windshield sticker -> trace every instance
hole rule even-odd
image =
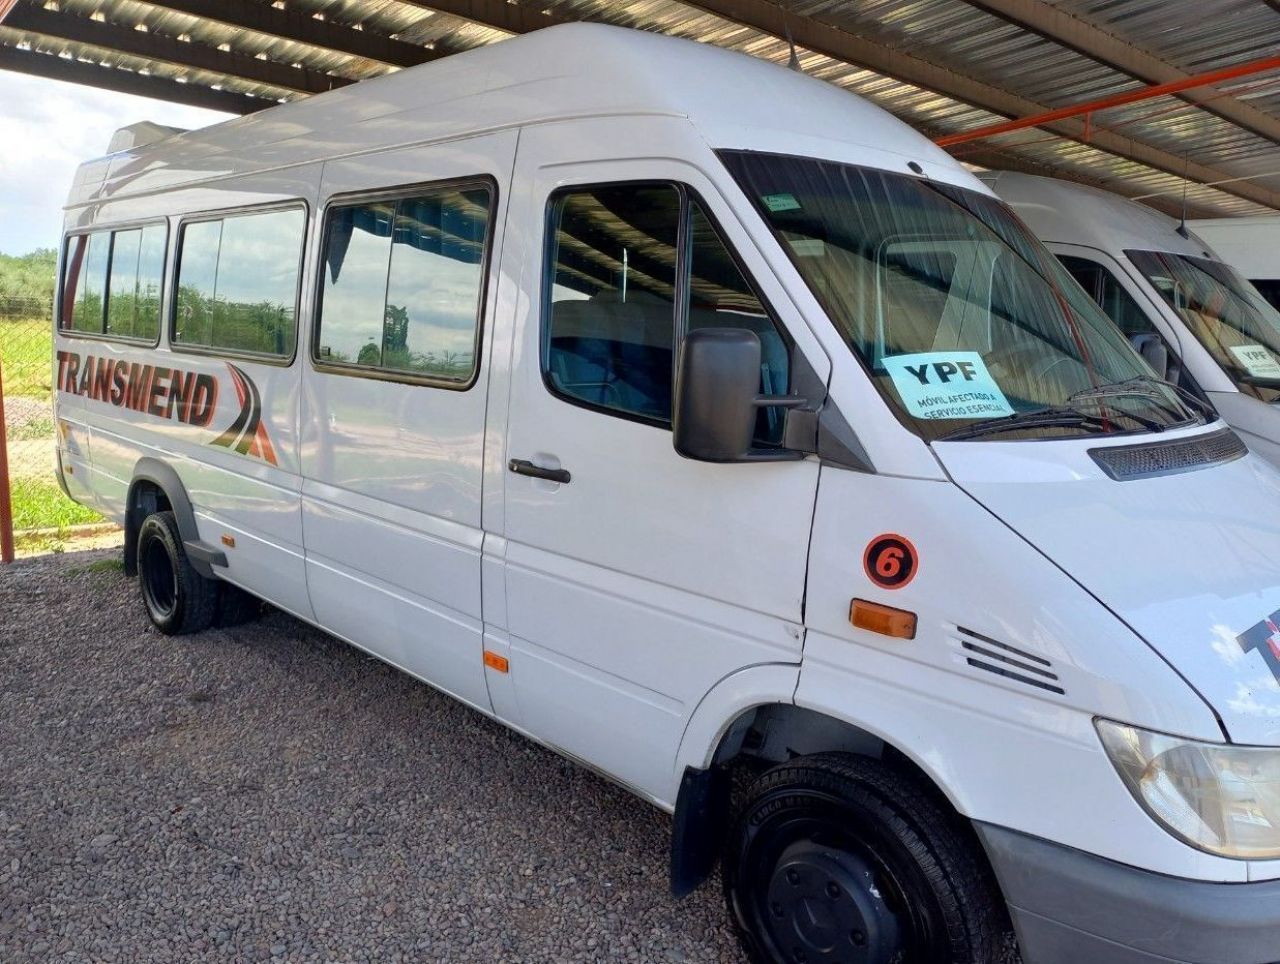
[[[1280,379],[1280,365],[1270,350],[1261,345],[1254,344],[1242,346],[1227,346],[1237,361],[1246,371],[1250,375],[1255,377]]]
[[[1013,409],[989,372],[979,352],[931,352],[884,357],[882,361],[908,413],[917,418],[929,420],[948,419],[981,419],[1012,415]]]
[[[801,209],[801,205],[794,195],[787,193],[764,195],[761,200],[770,212],[777,213]]]

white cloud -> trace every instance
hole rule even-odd
[[[38,247],[57,247],[61,237],[62,209],[76,167],[85,160],[103,155],[115,129],[144,120],[177,127],[198,128],[225,120],[232,115],[7,72],[0,72],[0,253],[22,254]]]

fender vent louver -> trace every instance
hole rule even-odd
[[[1225,428],[1216,432],[1178,440],[1091,449],[1088,453],[1109,477],[1117,481],[1127,481],[1188,472],[1236,460],[1247,453],[1247,446],[1231,429]]]
[[[1059,695],[1065,695],[1058,676],[1052,671],[1053,665],[1049,660],[961,627],[957,627],[958,639],[969,666],[1000,676],[1012,681],[1030,686]]]

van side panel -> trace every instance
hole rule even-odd
[[[481,553],[481,499],[488,357],[482,337],[470,382],[440,383],[405,376],[372,360],[389,346],[381,312],[362,323],[360,358],[339,356],[323,326],[353,324],[337,307],[317,319],[322,338],[306,348],[302,421],[303,509],[311,598],[320,624],[468,703],[489,709],[482,658]],[[489,267],[497,253],[517,134],[507,132],[433,147],[405,149],[325,164],[322,196],[347,208],[428,195],[451,184],[489,185]],[[318,249],[318,290],[357,269],[350,252],[372,242],[381,228],[370,222],[355,225],[355,240],[335,241],[332,257]],[[403,312],[416,324],[443,296],[426,275],[414,279],[435,293],[417,295],[410,289],[396,306],[388,284],[386,315]],[[488,284],[469,310],[487,316],[496,287]],[[456,260],[429,258],[421,270],[446,273]],[[459,309],[454,335],[461,339],[475,322]]]
[[[296,362],[173,347],[170,327],[174,312],[176,250],[182,218],[279,202],[300,211],[306,225],[320,174],[317,166],[222,183],[217,190],[200,188],[103,204],[74,218],[75,226],[94,229],[170,215],[160,340],[156,348],[104,338],[57,333],[55,362],[60,416],[68,416],[82,409],[93,457],[87,484],[94,504],[116,521],[123,521],[127,493],[138,461],[149,456],[173,467],[192,503],[201,539],[224,550],[229,564],[216,574],[303,618],[312,618],[303,565],[297,426],[299,383]],[[302,247],[298,250],[299,273],[304,270]],[[305,335],[294,319],[298,339]]]

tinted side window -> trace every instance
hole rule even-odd
[[[629,184],[576,190],[559,195],[552,203],[548,258],[549,299],[544,330],[544,370],[551,389],[574,401],[670,425],[672,406],[674,348],[678,330],[716,327],[750,329],[758,335],[762,345],[761,392],[784,395],[789,389],[789,348],[755,290],[702,207],[671,184]],[[761,410],[756,441],[778,441],[781,429],[781,411]],[[679,258],[682,219],[686,220],[687,255]]]
[[[108,334],[129,337],[133,335],[137,301],[137,272],[142,233],[140,228],[115,232],[112,245],[108,285],[108,301],[106,330]]]
[[[63,327],[74,331],[99,334],[103,331],[105,284],[110,245],[110,233],[98,232],[91,235],[76,236],[68,240],[63,299]]]
[[[452,382],[467,383],[475,372],[485,262],[492,198],[486,187],[441,190],[408,198],[335,207],[330,213],[324,260],[325,272],[316,346],[316,360]]]
[[[1156,329],[1148,317],[1115,277],[1105,266],[1089,259],[1059,254],[1059,259],[1073,277],[1121,329],[1127,337],[1155,333]]]
[[[291,209],[189,223],[183,226],[177,277],[178,301],[172,340],[178,345],[288,357],[292,354],[296,335],[296,309],[305,219],[303,210]]]
[[[1269,303],[1280,310],[1280,280],[1273,280],[1251,279],[1251,282]]]
[[[158,339],[160,326],[161,297],[163,292],[168,233],[167,224],[146,225],[142,230],[138,262],[135,328],[135,336],[151,341]]]
[[[547,379],[556,392],[592,405],[670,423],[671,408],[677,253],[681,206],[679,191],[672,185],[617,185],[563,194],[552,206],[550,292],[544,352]]]

